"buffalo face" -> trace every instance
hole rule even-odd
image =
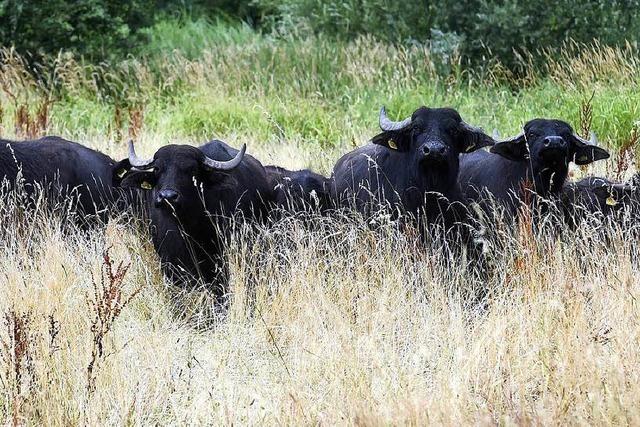
[[[441,176],[447,176],[455,180],[457,176],[459,167],[458,157],[460,153],[470,152],[480,148],[493,145],[494,141],[481,130],[465,123],[456,110],[448,108],[432,108],[422,107],[415,111],[411,117],[399,122],[389,120],[383,107],[380,114],[380,126],[383,132],[372,139],[372,143],[384,146],[391,150],[407,153],[407,164],[398,166],[409,169],[414,167],[423,172],[430,172],[439,171]]]
[[[238,165],[241,161],[245,151],[245,147],[232,159],[228,161],[219,161],[208,158],[202,151],[195,147],[184,145],[168,145],[161,148],[157,151],[152,159],[145,160],[137,157],[132,141],[130,144],[130,154],[128,159],[123,161],[120,170],[124,169],[124,174],[121,179],[120,186],[137,188],[151,192],[150,200],[156,208],[179,214],[194,214],[202,210],[202,190],[204,186],[208,187],[225,180],[227,173]]]
[[[510,139],[497,143],[490,151],[508,159],[516,161],[529,160],[535,169],[533,173],[544,170],[559,171],[567,170],[569,162],[573,161],[579,165],[585,165],[602,159],[610,157],[607,151],[594,145],[594,141],[588,141],[576,135],[570,125],[563,121],[558,120],[536,119],[526,123],[522,134]]]

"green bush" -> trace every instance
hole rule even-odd
[[[0,43],[4,46],[14,46],[19,52],[29,53],[37,58],[47,54],[55,54],[62,50],[68,50],[98,60],[128,53],[142,42],[139,30],[152,24],[154,18],[155,0],[133,0],[125,2],[113,0],[0,0]]]
[[[249,25],[237,25],[238,31],[233,37],[239,42],[251,37],[249,26],[253,26],[260,31],[286,38],[307,38],[314,35],[322,38],[352,40],[366,34],[381,41],[408,46],[430,46],[441,74],[447,74],[458,64],[474,67],[496,59],[515,72],[522,68],[522,52],[532,53],[534,61],[542,55],[536,55],[539,49],[555,50],[569,40],[590,44],[595,38],[606,45],[621,45],[628,41],[636,44],[640,39],[640,0],[559,0],[555,2],[544,0],[442,0],[438,1],[414,0],[398,1],[374,0],[183,0],[176,2],[165,0],[135,0],[127,2],[112,0],[0,0],[0,43],[5,46],[14,45],[20,53],[29,52],[38,56],[66,49],[99,60],[128,53],[156,52],[180,48],[188,58],[195,58],[204,50],[218,44],[227,34],[217,34],[210,40],[212,23],[223,21],[243,21]],[[148,35],[152,36],[148,46]]]
[[[518,64],[514,50],[536,53],[540,49],[556,49],[569,40],[585,43],[589,43],[596,39],[607,45],[621,45],[628,41],[637,42],[640,38],[640,0],[634,0],[562,0],[551,2],[540,0],[505,0],[497,2],[483,0],[477,3],[476,13],[467,13],[468,17],[461,28],[460,22],[449,21],[442,29],[452,31],[457,31],[464,35],[467,41],[463,49],[467,57],[477,62],[484,56],[494,55],[513,70]]]
[[[264,18],[264,24],[280,31],[291,32],[303,30],[346,38],[352,38],[361,34],[372,34],[383,40],[397,42],[413,40],[425,43],[429,38],[431,26],[429,8],[424,0],[407,0],[400,3],[386,0],[271,0],[254,0]]]
[[[157,8],[166,14],[183,16],[186,15],[196,18],[204,17],[215,18],[231,18],[238,19],[244,22],[256,24],[260,17],[260,11],[254,0],[183,0],[179,1],[167,0],[157,0]]]
[[[277,32],[303,35],[308,32],[350,39],[362,34],[371,34],[383,41],[430,44],[434,42],[432,35],[438,35],[437,43],[450,35],[455,40],[461,40],[461,52],[467,61],[477,65],[484,62],[486,58],[496,58],[513,70],[518,67],[518,52],[528,51],[534,54],[541,48],[556,49],[568,40],[589,43],[596,39],[608,45],[621,45],[628,41],[637,43],[640,38],[640,0],[561,0],[554,2],[543,0],[443,0],[435,2],[420,0],[409,0],[402,2],[391,2],[384,0],[254,0],[266,17],[262,24]]]

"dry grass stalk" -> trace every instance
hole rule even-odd
[[[2,339],[2,357],[6,367],[5,377],[7,382],[6,387],[10,400],[12,410],[11,415],[11,425],[16,426],[24,424],[23,406],[27,395],[31,394],[34,388],[35,379],[33,366],[35,349],[32,328],[32,316],[30,312],[19,313],[11,309],[3,315],[8,336]]]
[[[104,250],[101,268],[101,274],[99,283],[92,278],[93,290],[93,298],[86,296],[87,305],[93,314],[91,325],[92,341],[92,348],[91,357],[87,369],[87,389],[91,394],[95,389],[96,373],[98,366],[107,356],[104,351],[105,340],[122,311],[140,291],[140,286],[126,296],[124,289],[124,280],[130,265],[121,261],[116,265],[109,255],[110,248]]]
[[[633,126],[629,134],[628,138],[623,141],[619,146],[615,165],[614,176],[617,181],[621,181],[630,167],[635,165],[635,157],[636,151],[640,142],[640,131],[637,126]]]
[[[593,116],[593,101],[595,94],[594,90],[591,95],[588,99],[584,99],[581,103],[580,114],[580,133],[583,138],[589,139],[592,126]]]
[[[110,138],[112,138],[117,141],[121,141],[123,136],[123,117],[122,107],[116,103],[114,106],[114,111],[113,122],[109,126],[109,134]]]
[[[43,135],[47,130],[49,122],[50,108],[53,103],[53,101],[46,99],[41,101],[33,115],[30,113],[28,105],[24,104],[18,105],[15,114],[15,131],[17,135],[30,139],[32,139]]]
[[[144,121],[144,111],[142,106],[137,106],[128,108],[129,124],[128,130],[129,138],[134,140],[138,140],[141,134]]]

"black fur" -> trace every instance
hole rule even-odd
[[[601,219],[608,218],[618,220],[626,213],[636,223],[640,218],[640,174],[638,174],[626,183],[615,182],[605,178],[593,177],[588,177],[576,182],[567,182],[563,188],[560,197],[560,205],[566,221],[569,226],[574,228],[586,219],[594,216]]]
[[[325,211],[330,208],[329,180],[323,176],[307,169],[295,171],[291,171],[278,166],[265,166],[268,177],[275,194],[274,194],[276,206],[280,209],[295,212],[303,212],[311,210]]]
[[[225,240],[228,236],[232,218],[251,220],[266,218],[268,206],[272,203],[272,194],[264,167],[252,156],[245,154],[241,163],[230,171],[211,170],[203,163],[204,155],[216,160],[226,161],[231,159],[239,152],[221,141],[214,140],[198,148],[186,145],[166,145],[156,152],[150,170],[141,171],[131,167],[128,160],[123,160],[119,166],[127,171],[120,184],[125,187],[142,188],[147,192],[147,207],[150,219],[153,244],[160,257],[165,273],[176,284],[189,284],[199,280],[212,287],[219,297],[225,292],[227,280],[227,267],[224,257]]]
[[[582,145],[574,136],[574,132],[570,125],[565,122],[557,120],[535,119],[525,124],[523,135],[515,140],[499,142],[491,148],[491,152],[481,151],[461,156],[459,180],[464,194],[468,199],[477,201],[486,206],[487,192],[500,204],[506,207],[509,217],[514,217],[522,200],[534,202],[549,198],[555,198],[562,189],[567,177],[569,164],[572,160],[581,165],[608,158],[609,154],[600,147]]]
[[[39,139],[19,142],[0,139],[0,178],[7,181],[10,189],[15,187],[17,175],[20,171],[26,193],[31,196],[38,187],[45,190],[49,201],[52,205],[75,200],[75,207],[80,215],[74,216],[80,225],[90,224],[95,218],[106,219],[110,208],[114,203],[122,198],[122,194],[112,186],[115,161],[106,155],[77,143],[53,136],[48,136]]]
[[[447,228],[460,219],[458,208],[463,200],[458,184],[459,154],[494,144],[492,138],[480,131],[473,131],[462,125],[462,120],[457,111],[447,108],[433,109],[422,106],[412,114],[411,126],[400,131],[384,132],[374,137],[370,143],[343,156],[333,168],[333,196],[339,205],[350,206],[354,203],[357,210],[367,215],[379,210],[381,206],[389,207],[395,217],[400,213],[407,213],[418,218],[423,225],[442,220]]]

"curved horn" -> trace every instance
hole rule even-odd
[[[229,170],[233,169],[239,165],[243,158],[246,151],[246,144],[243,144],[242,148],[239,151],[234,158],[228,161],[218,161],[210,158],[205,155],[204,158],[204,164],[210,168],[218,170]]]
[[[590,138],[591,139],[587,140],[574,133],[573,136],[576,140],[579,143],[585,145],[594,145],[594,146],[598,145],[597,137],[596,136],[595,132],[591,131],[590,134]]]
[[[148,159],[142,159],[137,156],[134,145],[133,140],[129,140],[128,144],[129,152],[128,158],[130,164],[134,167],[145,168],[149,166],[153,162],[154,158]]]
[[[385,107],[383,106],[380,111],[379,118],[379,125],[382,131],[396,131],[401,130],[407,127],[411,122],[411,118],[408,118],[402,121],[398,122],[391,121],[387,116]]]

